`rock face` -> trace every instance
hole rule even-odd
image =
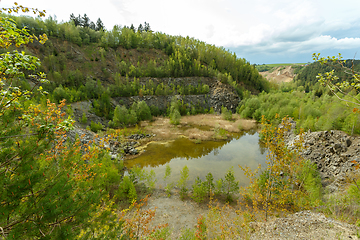
[[[222,105],[235,114],[236,108],[241,100],[233,87],[227,84],[223,84],[215,78],[199,78],[195,81],[194,78],[170,78],[168,80],[163,78],[162,82],[169,85],[172,84],[190,85],[195,86],[200,83],[203,84],[207,84],[209,87],[209,94],[191,95],[176,95],[176,97],[184,102],[184,104],[188,104],[189,108],[193,106],[199,106],[203,108],[207,108],[213,107],[215,112],[220,113]],[[124,105],[129,108],[134,102],[143,101],[147,102],[148,107],[152,105],[156,106],[161,110],[166,110],[170,103],[173,96],[156,96],[146,96],[120,97],[114,98],[114,105]],[[156,82],[153,78],[152,81]]]
[[[342,131],[332,130],[333,131],[306,132],[304,135],[304,144],[306,148],[301,154],[305,159],[309,159],[316,164],[321,175],[324,184],[330,192],[336,191],[346,180],[349,176],[357,170],[354,166],[360,163],[360,138],[358,137],[348,135]],[[291,135],[288,139],[288,146],[291,146],[291,144],[298,136]]]

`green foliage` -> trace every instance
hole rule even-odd
[[[171,173],[171,168],[169,164],[167,164],[165,170],[164,181],[167,182],[169,177],[170,177]],[[169,197],[171,193],[172,188],[173,190],[174,184],[173,182],[169,182],[171,183],[167,183],[165,187],[165,190],[168,195]]]
[[[224,81],[235,86],[238,90],[241,86],[256,92],[269,91],[269,84],[258,72],[255,67],[244,59],[240,58],[220,47],[213,46],[189,37],[173,36],[158,32],[146,31],[134,31],[126,26],[122,27],[117,25],[108,31],[104,29],[101,20],[95,24],[90,22],[89,27],[83,27],[75,24],[78,18],[74,16],[69,22],[59,22],[55,19],[50,17],[44,21],[24,16],[14,18],[19,28],[27,26],[31,33],[38,34],[44,32],[51,37],[51,41],[66,41],[70,44],[75,44],[84,48],[102,49],[98,54],[90,55],[89,59],[95,59],[94,63],[105,64],[107,60],[105,57],[110,48],[116,49],[120,47],[127,50],[133,49],[140,53],[156,49],[167,56],[162,58],[145,61],[146,57],[142,57],[134,61],[130,61],[128,57],[124,57],[119,63],[118,71],[122,76],[137,77],[186,77],[190,76],[201,77],[210,77],[219,76],[219,80],[225,79]],[[71,50],[65,53],[61,53],[49,42],[41,51],[45,53],[47,70],[61,72],[63,87],[74,87],[79,88],[86,77],[92,75],[90,71],[82,71],[88,68],[78,68],[83,74],[71,74],[67,76],[63,71],[67,69],[63,59],[73,60],[77,57]],[[204,94],[208,92],[208,86],[190,86],[185,92],[195,92]],[[110,78],[109,72],[103,67],[105,78]],[[162,93],[172,91],[170,85],[168,90],[162,88]],[[134,53],[129,51],[128,56]],[[51,82],[55,79],[51,77]]]
[[[86,114],[84,111],[81,119],[81,123],[86,124],[88,119],[87,120]]]
[[[16,52],[1,54],[0,70],[2,77],[0,84],[1,99],[0,106],[0,182],[2,189],[0,196],[0,222],[2,238],[11,239],[61,239],[65,238],[74,239],[82,229],[93,228],[92,224],[89,220],[95,215],[102,200],[109,194],[108,190],[117,180],[118,176],[110,165],[111,161],[107,155],[96,146],[88,146],[85,152],[81,147],[79,138],[73,143],[64,142],[65,134],[73,128],[73,122],[71,118],[64,118],[62,112],[66,102],[61,101],[59,106],[47,100],[43,105],[36,104],[35,99],[36,94],[42,95],[46,94],[39,84],[47,82],[44,73],[36,73],[40,64],[39,58]],[[1,17],[0,21],[1,29],[1,47],[7,48],[14,44],[16,48],[37,38],[27,33],[26,27],[20,30],[16,28],[14,21]],[[31,90],[17,87],[17,80],[23,77],[32,77],[36,86]],[[102,211],[96,215],[99,219],[105,216]],[[44,35],[40,38],[42,44],[47,39]]]
[[[134,182],[137,182],[138,184],[143,182],[148,189],[151,190],[155,187],[156,180],[155,176],[155,172],[152,170],[148,172],[145,170],[137,167],[133,167],[130,171],[129,173]]]
[[[91,122],[90,128],[91,130],[92,131],[96,133],[102,130],[103,130],[104,126],[100,123],[98,123],[100,122],[96,123],[92,121]]]
[[[118,127],[129,124],[128,123],[129,113],[125,106],[123,106],[117,105],[114,111],[114,114],[112,123],[113,123],[111,127]]]
[[[176,125],[180,124],[181,115],[180,112],[180,106],[179,101],[175,98],[177,97],[173,97],[171,101],[170,110],[170,123],[174,125]]]
[[[118,191],[116,193],[116,197],[121,200],[128,200],[129,204],[131,204],[137,200],[137,194],[133,180],[128,176],[124,176],[120,184],[119,185]]]
[[[317,169],[317,165],[309,160],[306,160],[301,167],[298,174],[297,179],[302,180],[299,187],[304,187],[304,188],[307,193],[306,200],[304,201],[309,201],[309,204],[314,207],[318,207],[322,202],[321,200],[323,195],[323,191],[320,174]]]
[[[136,113],[138,121],[149,120],[151,120],[152,116],[151,115],[151,111],[149,107],[146,103],[145,101],[139,101],[141,102],[134,103],[132,107],[132,108]]]
[[[192,185],[193,191],[191,198],[195,201],[199,203],[204,201],[205,198],[208,194],[207,190],[207,186],[205,182],[202,182],[200,178],[198,177],[197,177],[194,184]]]
[[[314,91],[310,91],[309,93],[300,92],[296,90],[289,92],[283,92],[279,90],[269,94],[263,93],[243,101],[239,104],[238,112],[242,117],[256,119],[254,120],[260,121],[262,115],[273,123],[279,123],[278,120],[286,116],[290,117],[297,122],[297,130],[303,128],[306,132],[309,128],[313,131],[330,130],[336,129],[344,131],[350,134],[355,134],[360,133],[360,127],[357,123],[359,122],[359,115],[349,110],[349,106],[344,102],[339,102],[337,96],[331,96],[328,94],[323,94],[319,97],[314,96]],[[350,96],[346,96],[345,98],[350,100]],[[279,113],[279,118],[275,117]]]
[[[183,166],[185,167],[180,171],[180,178],[177,185],[180,189],[180,198],[183,199],[187,196],[187,195],[188,190],[187,183],[189,176],[189,170],[187,166]]]
[[[223,105],[221,108],[221,115],[224,120],[228,120],[228,121],[232,120],[232,112],[225,107]]]
[[[239,183],[235,178],[233,168],[231,167],[226,174],[224,178],[223,184],[224,192],[226,195],[226,199],[228,202],[232,202],[233,200],[233,196],[231,195],[239,190]]]
[[[198,176],[196,179],[193,185],[192,184],[193,192],[191,198],[195,201],[199,203],[203,202],[207,197],[210,198],[215,188],[214,181],[212,174],[209,172],[206,177],[206,179],[205,181],[201,181],[201,180]]]

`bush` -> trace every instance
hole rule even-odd
[[[130,178],[129,176],[124,176],[123,180],[122,181],[119,186],[119,188],[116,195],[119,200],[128,200],[129,204],[131,204],[137,200],[137,194],[134,183],[133,182]]]
[[[144,100],[139,102],[135,104],[134,102],[133,108],[136,112],[138,121],[147,120],[151,120],[152,116],[151,115],[151,111],[149,107]]]
[[[187,196],[187,190],[188,192],[187,183],[189,175],[189,168],[188,170],[187,166],[183,166],[185,167],[180,171],[180,180],[178,182],[178,186],[180,189],[180,198],[183,199]]]
[[[221,115],[223,119],[231,121],[229,120],[232,120],[232,112],[226,108],[227,107],[222,106],[221,111]]]
[[[170,123],[174,125],[176,125],[180,124],[181,117],[180,112],[176,109],[171,113],[170,118]]]
[[[128,124],[129,113],[125,106],[121,106],[117,105],[114,111],[113,122],[112,120],[113,126],[111,127],[120,127]]]
[[[81,119],[81,123],[86,124],[87,123],[87,119],[86,114],[84,111]]]
[[[95,132],[96,133],[102,130],[103,130],[104,126],[100,123],[94,123],[92,120],[91,123],[90,127],[91,131]]]

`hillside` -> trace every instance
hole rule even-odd
[[[189,37],[173,36],[158,32],[146,31],[135,31],[127,27],[114,26],[111,31],[100,30],[96,31],[85,27],[75,26],[72,21],[59,23],[52,18],[44,20],[21,16],[14,18],[19,28],[25,27],[29,28],[30,32],[36,35],[46,33],[49,39],[44,46],[37,43],[29,45],[25,51],[34,54],[43,61],[43,69],[52,83],[47,88],[50,92],[60,85],[69,88],[78,90],[82,86],[92,80],[100,80],[103,86],[108,86],[116,83],[117,79],[151,77],[149,78],[180,77],[214,77],[221,82],[231,84],[242,98],[243,91],[248,90],[255,94],[269,89],[268,83],[249,62],[227,51],[223,48],[214,46]]]
[[[269,71],[264,71],[259,73],[268,80],[268,81],[278,83],[287,82],[291,82],[293,79],[295,75],[294,72],[294,70],[290,64],[289,66],[279,67],[274,68]]]

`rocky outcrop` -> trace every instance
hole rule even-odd
[[[168,78],[162,79],[162,83],[170,85],[171,84],[177,85],[188,86],[188,85],[197,86],[197,84],[207,84],[209,87],[209,94],[189,95],[175,95],[179,100],[183,101],[183,103],[188,105],[189,112],[192,107],[200,106],[199,107],[208,109],[213,106],[215,112],[220,113],[222,105],[223,106],[235,113],[240,99],[237,93],[233,87],[227,84],[223,84],[215,78]],[[148,107],[152,105],[157,106],[160,110],[164,111],[170,104],[171,100],[174,96],[160,96],[151,95],[147,96],[118,97],[113,99],[114,105],[124,105],[129,108],[134,102],[143,101],[147,102]],[[157,83],[156,79],[151,79],[155,84]],[[150,79],[146,79],[147,81]]]
[[[315,163],[321,175],[324,184],[330,192],[336,191],[342,185],[349,180],[351,174],[357,171],[356,165],[360,163],[360,137],[350,136],[342,131],[332,130],[331,131],[307,132],[303,135],[305,150],[300,154],[306,159],[308,159]],[[299,137],[293,135],[288,138],[288,146],[291,146],[293,141]]]
[[[93,143],[100,146],[105,149],[108,150],[109,154],[114,161],[116,159],[121,160],[124,155],[135,155],[139,153],[139,150],[135,148],[140,144],[135,140],[140,140],[146,138],[150,138],[155,136],[155,134],[134,134],[127,136],[123,142],[120,142],[109,137],[108,141],[102,141],[108,136],[100,137],[91,131],[85,129],[79,128],[75,128],[67,133],[67,137],[70,142],[74,142],[78,137],[82,145]]]

